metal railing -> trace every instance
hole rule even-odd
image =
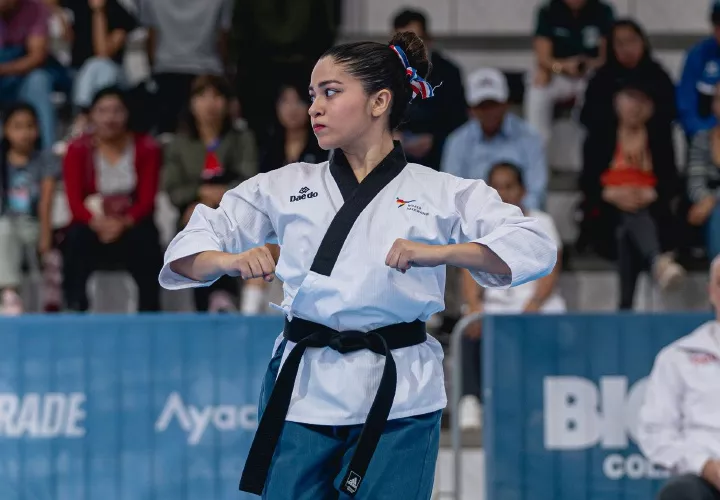
[[[451,440],[453,461],[453,497],[456,500],[461,500],[462,496],[462,454],[461,431],[459,423],[459,405],[462,394],[462,376],[463,366],[461,348],[462,350],[462,339],[468,326],[483,319],[483,312],[466,315],[455,326],[452,331],[450,341],[450,351],[452,362],[452,383],[450,405],[451,412],[450,417]]]

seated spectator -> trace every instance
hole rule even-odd
[[[3,293],[0,305],[0,314],[15,315],[23,313],[23,305],[18,290],[21,280],[23,259],[38,268],[37,253],[46,254],[51,248],[52,235],[51,218],[52,200],[56,183],[60,173],[59,161],[49,152],[40,153],[39,128],[36,111],[28,104],[13,104],[3,115],[3,138],[0,144],[0,289]]]
[[[419,100],[411,106],[406,120],[399,129],[398,137],[402,142],[408,161],[419,163],[439,171],[445,141],[450,133],[466,122],[468,118],[462,79],[459,68],[432,45],[432,38],[428,30],[427,17],[420,11],[406,9],[396,14],[393,24],[395,32],[410,31],[421,37],[427,46],[432,69],[428,80],[431,86],[442,86],[433,99]]]
[[[134,133],[128,129],[128,110],[123,92],[115,87],[99,90],[91,104],[89,114],[92,133],[86,133],[70,143],[63,164],[65,187],[73,222],[67,230],[63,244],[64,252],[64,294],[67,308],[74,311],[85,311],[89,308],[86,287],[88,278],[95,270],[120,268],[128,270],[138,286],[138,307],[140,311],[156,311],[160,309],[159,286],[156,276],[162,265],[162,251],[159,241],[159,234],[153,218],[161,164],[161,150],[151,137]]]
[[[716,85],[720,82],[720,0],[712,0],[711,5],[710,19],[713,26],[713,35],[699,42],[688,51],[677,90],[677,103],[680,122],[689,141],[697,132],[714,127],[717,123],[717,119],[712,111],[712,103]]]
[[[709,297],[715,312],[715,319],[707,322],[688,335],[665,347],[657,356],[646,387],[645,400],[638,417],[638,445],[649,461],[670,471],[674,476],[664,486],[658,496],[658,500],[720,500],[720,419],[718,415],[718,395],[720,391],[720,378],[716,375],[720,358],[720,258],[715,258],[710,268]]]
[[[521,169],[527,186],[526,197],[522,204],[529,209],[538,209],[542,206],[546,192],[548,172],[544,147],[540,136],[524,121],[513,113],[508,112],[509,89],[505,76],[496,69],[484,68],[471,74],[466,85],[467,94],[466,99],[471,108],[473,118],[451,134],[445,144],[442,162],[442,170],[457,176],[470,179],[486,179],[492,166],[498,163],[507,162],[515,165]]]
[[[178,134],[168,146],[163,169],[163,187],[168,193],[172,202],[181,214],[179,230],[186,226],[198,202],[216,209],[225,192],[258,172],[256,144],[251,132],[234,129],[228,111],[231,94],[229,86],[221,76],[205,75],[196,78],[192,84],[189,110],[186,121]],[[209,287],[198,288],[194,290],[197,311],[236,310],[234,303],[238,290],[238,279],[225,276]],[[262,296],[261,292],[255,293],[246,289],[243,296]],[[253,300],[254,307],[260,308],[261,298]]]
[[[705,226],[706,234],[706,243],[708,256],[713,259],[720,254],[720,205],[717,201],[720,197],[720,125],[716,124],[710,129],[697,132],[693,138],[689,152],[688,179],[688,195],[692,203],[688,216],[689,223],[695,226]],[[715,89],[715,95],[713,103],[714,116],[720,117],[720,84],[716,84]]]
[[[673,259],[670,251],[675,249],[678,242],[670,203],[677,193],[678,180],[672,143],[668,143],[665,136],[656,134],[648,125],[654,111],[653,103],[643,83],[628,83],[615,96],[617,126],[604,135],[596,134],[586,148],[586,162],[581,179],[581,187],[587,202],[599,213],[598,220],[606,222],[605,238],[616,243],[620,278],[620,309],[631,309],[637,280],[640,272],[646,266],[650,267],[656,280],[663,290],[679,284],[685,272]]]
[[[48,52],[48,26],[49,10],[41,0],[1,0],[0,5],[0,18],[2,22],[0,33],[0,101],[7,103],[20,100],[31,104],[36,111],[39,119],[42,147],[47,150],[53,146],[55,138],[56,114],[51,98],[53,79],[45,68]]]
[[[609,32],[613,19],[613,12],[611,6],[600,0],[550,0],[539,8],[537,15],[534,44],[536,63],[524,102],[525,115],[529,123],[543,136],[546,145],[550,142],[554,106],[561,102],[572,102],[577,103],[584,94],[588,73],[604,64],[606,51],[606,37]]]
[[[137,26],[134,18],[115,0],[62,0],[63,6],[72,13],[72,56],[71,65],[76,74],[74,81],[73,96],[73,103],[78,113],[74,128],[76,133],[82,133],[87,123],[87,111],[96,92],[101,89],[120,84],[122,80],[126,37]]]
[[[655,133],[663,136],[668,141],[672,141],[672,124],[677,114],[675,99],[675,85],[666,70],[653,58],[647,35],[635,21],[627,19],[615,21],[608,39],[608,51],[607,62],[593,75],[588,84],[581,115],[581,121],[589,135],[606,134],[608,130],[616,127],[616,115],[614,111],[614,95],[626,84],[636,82],[642,84],[649,92],[654,105],[654,112],[649,123]]]
[[[516,165],[501,163],[492,167],[488,176],[488,184],[496,190],[504,202],[519,206],[525,216],[532,217],[540,222],[545,232],[555,240],[558,246],[558,263],[552,273],[539,280],[508,289],[484,289],[479,287],[467,270],[462,270],[462,294],[464,299],[463,314],[471,314],[481,312],[489,314],[554,313],[565,313],[566,305],[557,288],[558,279],[561,269],[562,243],[551,216],[541,211],[527,208],[523,203],[526,196],[522,172]],[[463,397],[458,408],[461,427],[467,429],[480,427],[481,421],[480,349],[481,323],[477,322],[469,327],[463,340]]]
[[[276,103],[276,113],[277,121],[267,147],[263,153],[260,165],[260,172],[267,172],[295,162],[320,163],[327,160],[328,152],[320,148],[312,132],[310,118],[308,112],[310,104],[308,93],[305,91],[307,86],[293,83],[282,84]]]
[[[190,97],[192,83],[197,76],[206,74],[223,75],[227,61],[227,40],[232,21],[233,0],[210,0],[177,2],[173,0],[139,0],[140,21],[148,28],[148,57],[151,62],[154,79],[157,86],[157,134],[176,133],[179,117],[178,111],[185,107]]]

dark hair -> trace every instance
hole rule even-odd
[[[394,131],[402,122],[407,112],[413,93],[403,63],[396,53],[389,46],[395,45],[401,48],[405,53],[411,66],[417,71],[418,75],[424,78],[430,73],[432,66],[427,57],[427,51],[422,39],[412,32],[400,32],[395,35],[388,44],[373,42],[358,42],[339,45],[327,50],[322,57],[330,57],[337,63],[343,65],[348,73],[362,82],[365,92],[369,95],[387,88],[393,95],[389,120],[389,128]]]
[[[644,47],[643,54],[638,65],[639,66],[651,61],[651,55],[652,51],[649,39],[645,31],[635,20],[628,18],[623,18],[615,21],[612,26],[608,36],[607,49],[607,62],[608,66],[619,67],[621,66],[617,59],[615,51],[615,44],[614,37],[617,30],[621,28],[628,28],[638,35],[642,40]]]
[[[289,80],[284,82],[278,87],[278,91],[276,95],[275,102],[276,103],[279,101],[283,94],[287,90],[294,90],[298,95],[301,100],[309,105],[311,104],[310,98],[309,94],[307,90],[307,86],[304,82],[297,80]]]
[[[120,100],[124,107],[129,111],[129,105],[126,93],[122,89],[117,86],[108,86],[97,91],[93,97],[89,109],[92,110],[96,106],[99,101],[107,97],[114,97]]]
[[[425,35],[428,35],[428,23],[426,15],[419,10],[411,9],[404,9],[396,14],[393,21],[393,26],[395,30],[407,27],[411,23],[415,22],[420,24]]]
[[[504,162],[497,163],[490,169],[487,175],[487,181],[489,185],[494,174],[498,171],[503,169],[508,170],[514,174],[516,178],[519,185],[525,190],[525,185],[523,173],[521,169],[514,163],[508,162],[502,161]]]
[[[7,156],[11,146],[5,133],[0,140],[0,200],[4,205],[7,198],[7,193],[9,186],[9,170]],[[37,126],[39,121],[37,113],[34,107],[28,103],[24,102],[15,102],[4,109],[2,115],[3,128],[12,117],[16,114],[24,112],[29,113],[33,118]],[[38,134],[38,138],[34,146],[36,151],[40,151],[42,147],[42,139]],[[2,212],[3,207],[0,207],[0,212]]]
[[[190,103],[192,99],[208,90],[213,90],[222,96],[229,102],[233,96],[231,87],[225,78],[215,75],[201,75],[193,80],[191,87],[190,98],[183,113],[183,119],[181,120],[180,131],[195,139],[199,138],[197,122],[192,112]],[[220,134],[221,137],[231,130],[233,126],[231,117],[229,112],[226,112],[222,124]]]

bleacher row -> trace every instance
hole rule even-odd
[[[577,177],[582,167],[582,153],[583,129],[566,110],[557,117],[547,154],[551,172],[545,209],[553,216],[563,241],[568,248],[575,242],[577,235],[576,209],[580,200],[580,194],[577,190]],[[521,115],[526,70],[532,66],[531,37],[523,36],[488,37],[446,36],[437,39],[436,44],[461,67],[464,75],[482,66],[497,66],[508,76],[514,112]],[[570,268],[566,269],[561,279],[561,288],[571,311],[614,311],[617,306],[617,276],[612,263],[596,259],[574,259]],[[689,278],[683,288],[671,294],[659,294],[647,276],[642,276],[638,288],[636,309],[640,311],[681,310],[705,310],[707,303],[704,293],[705,273],[689,273]],[[96,297],[94,311],[132,311],[133,284],[129,277],[103,272],[90,281],[91,296]],[[125,60],[125,70],[128,83],[135,85],[147,80],[150,72],[144,49],[146,33],[141,27],[130,35]],[[680,71],[684,52],[699,36],[654,36],[654,41],[664,48],[655,51],[655,56],[676,79]],[[164,243],[168,243],[174,234],[178,215],[165,194],[161,192],[158,197],[156,220]],[[164,297],[163,302],[167,310],[178,311],[192,309],[192,301],[189,294],[175,292]],[[61,185],[56,197],[55,222],[59,228],[67,221],[67,207]],[[677,164],[681,170],[685,167],[686,148],[683,132],[677,126],[675,136]],[[344,37],[343,41],[365,38],[383,40],[384,36],[364,36],[353,35]],[[63,104],[63,99],[59,95],[58,104]]]

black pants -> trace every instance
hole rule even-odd
[[[668,481],[659,493],[657,500],[720,500],[720,492],[713,486],[705,480],[695,475],[689,475],[674,477]]]
[[[481,339],[471,339],[464,335],[462,341],[462,345],[463,371],[462,376],[463,380],[462,395],[473,395],[477,397],[482,401],[482,364],[481,366],[482,356],[481,352],[482,344]]]
[[[177,129],[181,115],[189,110],[189,104],[191,85],[197,75],[191,74],[169,73],[160,73],[154,75],[154,79],[157,85],[156,106],[157,106],[156,129],[158,134],[169,133],[175,133]]]
[[[74,311],[86,311],[89,307],[86,289],[87,282],[91,274],[97,270],[128,270],[138,287],[138,310],[143,311],[160,311],[160,287],[158,281],[158,275],[162,266],[162,252],[159,242],[159,234],[152,218],[147,218],[125,232],[118,241],[108,244],[101,243],[96,234],[87,224],[73,224],[67,229],[63,245],[63,290],[67,308]]]
[[[620,282],[620,310],[627,310],[632,309],[637,280],[641,271],[652,266],[654,260],[661,252],[660,244],[657,227],[655,221],[648,210],[642,210],[636,213],[620,212],[620,220],[617,228],[618,262]]]

